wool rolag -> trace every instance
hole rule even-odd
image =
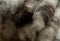
[[[46,0],[42,0],[44,1],[39,4],[38,5],[35,11],[35,12],[34,16],[35,14],[38,15],[38,13],[41,14],[45,22],[45,25],[48,24],[48,23],[52,18],[54,16],[55,8],[57,4],[57,1],[59,0],[55,1],[57,0],[53,0],[54,2],[55,7],[50,4],[50,3],[54,4],[52,2],[48,2],[51,0],[47,0],[47,3]]]
[[[59,0],[51,0],[53,1],[49,0],[43,0],[43,1],[40,6],[40,10],[38,6],[38,8],[37,12],[39,9],[40,15],[41,13],[46,20],[45,19],[46,24],[48,21],[48,23],[44,28],[42,31],[41,30],[37,36],[37,37],[36,41],[53,41],[53,40],[56,35],[58,25],[56,20],[58,19],[54,18],[54,14],[58,1]],[[59,22],[58,21],[58,23],[59,23]]]

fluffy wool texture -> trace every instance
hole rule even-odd
[[[32,0],[32,4],[34,4],[34,5],[33,7],[30,3],[31,0],[26,1],[28,0],[0,0],[1,4],[0,5],[0,10],[1,8],[0,13],[0,41],[51,41],[60,40],[60,34],[59,36],[60,32],[59,27],[59,22],[60,18],[59,20],[60,14],[59,13],[60,9],[58,8],[56,9],[57,4],[58,0],[51,0],[53,1],[49,0],[42,0],[40,4],[39,1],[40,3],[40,0],[36,1],[37,0]],[[25,2],[28,3],[30,4],[26,4],[29,6],[26,6]],[[54,13],[55,9],[56,11],[54,15]],[[48,23],[46,26],[45,23]],[[48,17],[48,19],[48,20],[47,19],[47,18],[44,17]],[[53,16],[51,17],[48,16]],[[45,22],[47,21],[48,21],[49,22]],[[32,10],[31,8],[32,6]],[[48,8],[50,9],[47,9]],[[51,13],[53,14],[50,14]]]

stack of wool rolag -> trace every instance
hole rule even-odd
[[[0,41],[60,41],[60,0],[0,0]]]

